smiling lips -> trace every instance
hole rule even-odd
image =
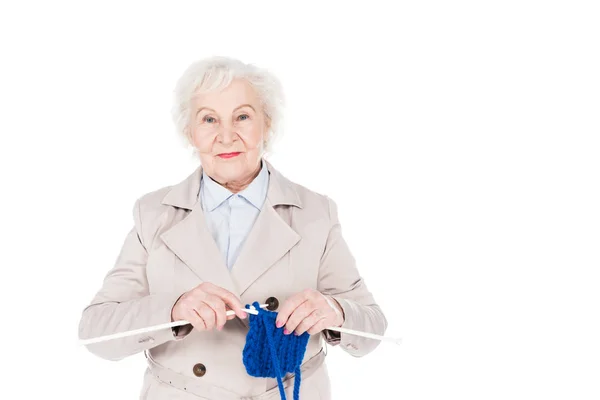
[[[232,158],[237,156],[242,153],[240,152],[234,152],[230,153],[224,153],[218,154],[218,157],[226,159]]]

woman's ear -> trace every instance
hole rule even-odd
[[[192,146],[194,146],[192,134],[189,124],[184,127],[184,134],[187,139],[188,143]]]
[[[265,131],[267,131],[268,132],[271,128],[271,122],[272,122],[270,117],[266,115],[265,116]]]

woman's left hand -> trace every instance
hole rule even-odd
[[[276,325],[279,328],[285,325],[284,334],[289,334],[293,332],[298,335],[307,332],[312,335],[320,332],[326,328],[331,326],[338,327],[342,325],[344,321],[343,311],[336,300],[313,289],[307,289],[292,296],[285,301],[278,313]]]

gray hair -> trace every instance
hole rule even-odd
[[[223,89],[229,85],[234,78],[244,78],[255,90],[260,100],[265,117],[270,124],[270,128],[264,140],[264,151],[270,151],[273,141],[281,134],[284,102],[284,97],[281,84],[277,77],[270,72],[251,64],[246,64],[239,60],[227,57],[215,56],[194,62],[187,68],[177,82],[174,92],[174,104],[172,110],[172,118],[178,132],[187,144],[192,145],[190,123],[192,97],[196,94]]]

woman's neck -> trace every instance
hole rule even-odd
[[[252,181],[257,177],[260,172],[262,167],[262,163],[259,163],[258,167],[252,174],[245,178],[241,180],[222,183],[218,183],[233,193],[238,193],[242,191],[249,186]]]

